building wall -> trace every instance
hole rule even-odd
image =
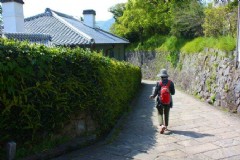
[[[102,51],[103,55],[106,56],[111,57],[109,58],[114,58],[121,61],[125,60],[125,45],[123,44],[113,44],[115,45],[108,44],[104,44],[102,45],[97,45],[94,47],[94,51],[95,50],[99,52]]]

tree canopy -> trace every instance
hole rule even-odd
[[[111,7],[109,10],[109,12],[111,12],[114,16],[112,17],[116,20],[115,21],[119,20],[117,19],[122,16],[124,11],[125,11],[125,3],[118,3],[120,4],[116,4],[116,5]]]
[[[232,1],[226,0],[215,0],[214,3],[226,3],[226,6],[207,6],[203,0],[128,0],[128,3],[122,3],[112,7],[110,10],[114,15],[116,21],[111,28],[112,32],[118,35],[126,38],[130,40],[130,42],[139,42],[143,43],[144,40],[157,35],[172,35],[178,37],[190,39],[201,36],[213,36],[230,35],[234,36],[236,30],[237,12],[236,8],[237,4],[237,0]]]
[[[3,26],[2,25],[3,22],[2,17],[2,6],[0,4],[0,26]],[[2,28],[3,27],[1,27],[0,31]]]
[[[172,24],[170,25],[172,34],[179,37],[179,36],[188,38],[192,38],[203,35],[203,30],[202,25],[204,21],[204,13],[203,6],[199,1],[193,0],[186,3],[177,3],[173,5],[172,10]]]
[[[172,35],[183,36],[190,38],[202,35],[203,33],[202,25],[204,16],[202,1],[196,0],[129,0],[125,5],[119,4],[111,8],[110,11],[114,14],[114,18],[116,18],[116,23],[112,26],[111,31],[116,34],[124,37],[128,39],[133,42],[138,41],[142,42],[144,38],[145,39],[158,34],[163,35],[174,34]]]
[[[203,27],[205,36],[209,36],[216,37],[223,36],[227,35],[236,36],[237,30],[237,10],[236,3],[234,0],[233,2],[228,4],[227,6],[223,6],[215,7],[209,6],[209,7],[205,9],[205,17]]]

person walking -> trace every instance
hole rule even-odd
[[[172,108],[173,104],[172,95],[176,94],[175,93],[175,89],[174,84],[171,80],[168,79],[169,76],[166,69],[161,69],[160,73],[156,76],[161,77],[161,80],[156,84],[154,92],[154,93],[148,98],[153,99],[157,96],[156,102],[157,101],[156,105],[158,112],[158,118],[159,124],[161,128],[160,132],[162,135],[167,128],[169,123],[169,116],[170,108]]]

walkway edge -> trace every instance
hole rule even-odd
[[[37,154],[30,156],[27,157],[20,160],[46,160],[63,155],[63,154],[79,149],[83,148],[82,147],[90,145],[96,142],[97,140],[95,135],[92,135],[94,136],[90,136],[81,138],[76,138],[68,142],[50,150]]]
[[[136,94],[136,96],[132,98],[134,99],[128,104],[130,107],[130,111],[126,112],[124,112],[122,116],[117,121],[116,125],[111,129],[110,133],[105,136],[101,138],[97,139],[96,135],[94,135],[86,137],[76,138],[72,140],[53,149],[49,150],[45,152],[41,152],[41,153],[26,157],[20,160],[48,160],[52,158],[55,158],[62,155],[70,152],[73,151],[87,147],[93,144],[97,144],[99,141],[100,145],[102,144],[111,142],[111,141],[116,134],[117,136],[117,132],[121,127],[121,126],[124,122],[134,107],[131,107],[132,103],[133,105],[135,101],[139,94]],[[139,91],[141,90],[143,86],[141,82],[141,85],[139,89]]]

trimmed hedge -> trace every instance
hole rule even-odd
[[[108,131],[112,127],[123,111],[127,109],[127,105],[138,89],[141,83],[141,72],[139,68],[126,62],[120,62],[80,48],[71,49],[67,48],[49,48],[39,45],[30,45],[26,42],[17,42],[10,40],[0,39],[0,142],[4,143],[14,139],[19,145],[29,141],[36,144],[48,136],[54,135],[56,130],[60,130],[69,120],[72,115],[83,112],[91,115],[93,119],[98,125],[97,134],[101,135]]]

